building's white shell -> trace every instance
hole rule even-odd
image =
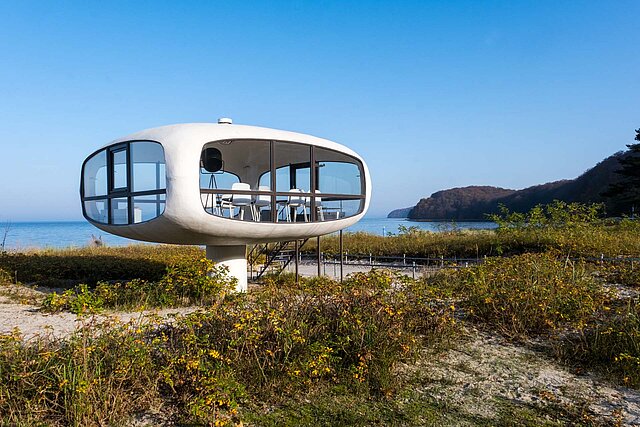
[[[304,134],[261,127],[227,124],[194,123],[166,126],[145,130],[112,141],[108,146],[121,142],[146,140],[160,143],[164,150],[166,165],[166,206],[164,212],[155,219],[137,224],[123,225],[110,225],[93,222],[95,226],[107,232],[136,240],[180,244],[200,244],[214,246],[232,246],[277,241],[300,239],[327,234],[348,227],[362,218],[368,209],[371,192],[371,182],[369,172],[364,160],[349,148],[328,140]],[[213,141],[242,139],[284,141],[311,145],[338,151],[354,157],[363,163],[365,190],[364,208],[357,215],[332,221],[302,223],[283,223],[238,221],[212,215],[205,211],[202,204],[199,177],[199,162],[204,145]]]

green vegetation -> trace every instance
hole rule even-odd
[[[546,206],[537,206],[525,214],[511,212],[504,207],[501,213],[490,218],[499,225],[497,230],[452,230],[440,232],[422,231],[415,227],[404,228],[396,235],[380,236],[363,233],[345,233],[345,250],[352,254],[371,254],[379,256],[401,256],[459,258],[481,258],[485,256],[507,256],[528,253],[555,251],[564,256],[589,258],[612,257],[631,257],[640,255],[640,222],[628,219],[616,221],[601,219],[602,205],[567,204],[558,201]],[[322,239],[322,251],[329,254],[339,254],[339,238],[333,234]],[[309,241],[303,250],[310,252],[315,252],[315,242]]]
[[[246,294],[229,293],[234,285],[223,270],[202,258],[203,252],[196,247],[148,246],[34,252],[26,254],[6,253],[0,256],[0,290],[16,288],[16,276],[33,284],[67,284],[67,290],[50,293],[40,305],[46,312],[69,311],[79,314],[84,326],[67,338],[41,337],[27,341],[17,332],[0,335],[0,425],[122,425],[138,414],[159,413],[169,421],[190,425],[233,425],[241,421],[258,425],[615,425],[591,413],[586,406],[570,406],[541,391],[544,405],[493,397],[490,413],[470,412],[433,394],[445,389],[448,378],[438,380],[424,372],[425,360],[439,360],[448,350],[465,342],[465,331],[477,329],[526,346],[533,342],[551,357],[575,369],[597,371],[613,382],[640,389],[640,336],[639,265],[631,258],[640,256],[639,224],[627,219],[615,222],[601,220],[599,206],[564,205],[559,202],[521,215],[502,210],[496,231],[426,233],[408,227],[395,236],[349,235],[348,246],[362,245],[365,252],[400,256],[407,247],[422,255],[483,255],[479,248],[491,248],[492,255],[475,267],[443,270],[416,280],[384,271],[350,275],[342,284],[326,278],[303,279],[297,285],[292,274],[264,276],[262,283]],[[167,319],[152,317],[135,323],[119,324],[88,315],[110,309],[130,309],[199,305],[196,312]],[[325,248],[338,243],[331,237],[324,240]],[[620,256],[614,260],[600,260],[601,254]],[[65,266],[64,257],[69,257],[72,267]]]
[[[60,294],[53,292],[47,295],[42,305],[44,311],[55,312],[66,310],[78,314],[99,312],[105,308],[120,309],[133,309],[149,307],[173,307],[195,305],[205,306],[217,303],[224,294],[234,289],[236,281],[228,277],[226,269],[215,265],[209,260],[203,258],[195,262],[182,261],[167,268],[166,274],[157,281],[153,282],[142,279],[134,279],[129,281],[112,283],[100,282],[91,290],[86,284],[79,285],[75,288],[67,290]]]
[[[399,385],[392,371],[399,360],[410,360],[419,343],[434,343],[453,334],[455,327],[451,309],[436,301],[428,307],[415,305],[417,287],[410,283],[405,286],[393,286],[393,275],[381,272],[353,276],[342,284],[325,279],[304,281],[299,285],[288,283],[282,287],[268,282],[264,288],[250,294],[219,295],[220,301],[216,307],[178,318],[172,324],[132,324],[123,326],[88,324],[65,341],[41,339],[25,344],[17,333],[0,337],[0,418],[4,424],[100,425],[121,423],[127,415],[147,410],[160,403],[169,408],[177,421],[187,423],[222,424],[239,419],[240,404],[257,400],[276,404],[298,394],[338,386],[357,396],[390,396]]]
[[[566,340],[559,350],[562,356],[568,361],[585,367],[596,368],[627,385],[638,388],[640,384],[640,303],[637,297],[634,301],[629,301],[590,326],[579,331],[577,335]]]
[[[614,211],[619,212],[634,212],[636,208],[640,207],[640,176],[638,172],[640,166],[640,129],[636,129],[635,140],[639,142],[627,145],[628,151],[625,156],[621,157],[619,161],[620,168],[615,172],[619,176],[619,180],[612,182],[607,190],[603,195],[608,197]]]
[[[52,249],[23,253],[5,252],[0,254],[0,268],[11,274],[14,279],[20,282],[51,287],[69,288],[81,283],[93,285],[100,281],[140,279],[152,281],[160,279],[166,273],[166,268],[179,262],[204,258],[204,249],[192,246],[151,245],[134,245],[126,247],[93,247],[58,250]]]
[[[152,364],[152,349],[142,340],[143,336],[134,324],[121,327],[107,324],[97,325],[87,324],[81,330],[64,341],[42,339],[25,344],[18,333],[0,336],[0,424],[5,425],[107,425],[120,424],[133,413],[149,407],[158,397],[153,392],[158,381],[156,373],[149,369]]]
[[[591,321],[598,312],[609,308],[610,298],[608,294],[590,273],[586,265],[581,262],[575,263],[561,260],[549,253],[521,255],[509,258],[489,258],[481,265],[452,272],[445,271],[424,280],[440,292],[447,292],[461,300],[461,305],[466,311],[471,319],[491,326],[507,336],[529,336],[568,327],[582,328]]]

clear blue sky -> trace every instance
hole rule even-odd
[[[368,162],[375,185],[370,214],[383,216],[393,208],[409,206],[435,191],[456,186],[489,185],[516,188],[576,176],[633,140],[634,130],[640,126],[640,1],[503,1],[451,1],[177,2],[42,2],[0,1],[0,221],[80,219],[79,173],[82,160],[95,149],[113,139],[141,129],[174,123],[212,121],[227,115],[239,123],[294,130],[332,139],[356,149]]]

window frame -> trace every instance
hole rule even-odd
[[[166,165],[166,158],[164,148],[160,142],[152,140],[128,140],[100,148],[87,157],[83,162],[81,172],[80,192],[83,215],[88,221],[93,223],[111,226],[125,226],[142,224],[156,219],[163,214],[166,207],[166,178],[165,181],[165,188],[141,191],[133,191],[133,164],[131,156],[131,144],[138,143],[154,143],[159,145],[162,151],[164,164]],[[87,162],[102,151],[106,151],[107,185],[107,194],[96,196],[85,196],[85,167]],[[165,194],[164,203],[165,207],[160,214],[155,217],[145,221],[135,222],[134,207],[134,198],[142,196],[155,195],[162,195]],[[126,156],[126,175],[127,183],[126,187],[114,187],[114,165],[113,158],[114,154],[125,150]],[[88,215],[86,209],[86,202],[98,200],[106,200],[107,219],[106,223],[95,220]],[[126,198],[128,203],[127,210],[127,224],[113,224],[112,200]]]

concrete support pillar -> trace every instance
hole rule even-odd
[[[237,281],[236,291],[241,292],[247,292],[247,270],[246,249],[246,245],[228,246],[208,246],[206,248],[206,257],[214,262],[228,267],[229,273],[233,277],[237,278],[238,282]]]

